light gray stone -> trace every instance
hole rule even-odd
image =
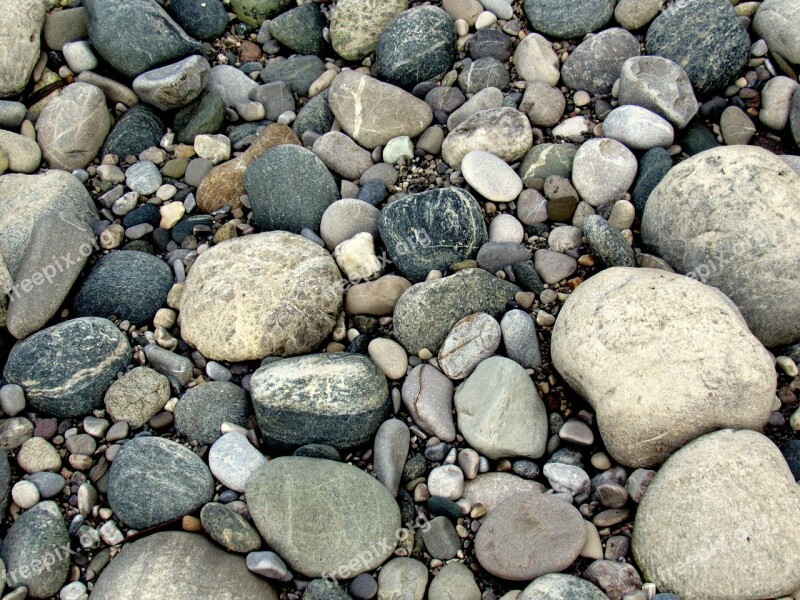
[[[252,445],[244,434],[237,432],[230,432],[221,436],[211,447],[209,451],[209,467],[213,475],[224,485],[228,488],[238,492],[244,492],[248,480],[257,470],[267,462],[266,458]]]
[[[473,574],[467,566],[460,562],[453,562],[444,566],[434,578],[429,589],[428,600],[449,600],[455,598],[462,600],[481,600],[481,592],[476,582]]]
[[[191,56],[178,62],[143,73],[133,80],[133,88],[142,100],[162,110],[166,111],[186,106],[199,96],[205,87],[210,73],[211,67],[206,59],[200,56]]]
[[[0,44],[5,50],[0,60],[0,98],[15,96],[21,93],[27,85],[40,54],[41,33],[45,18],[46,4],[43,0],[1,0],[0,8],[3,18],[0,24]]]
[[[424,600],[428,579],[428,568],[421,562],[412,558],[399,557],[393,559],[385,564],[378,575],[378,584],[379,588],[378,595],[378,600]]]
[[[753,21],[753,27],[756,33],[767,41],[770,51],[778,53],[790,62],[796,64],[800,64],[800,6],[791,0],[765,0],[759,8]]]
[[[444,342],[438,354],[439,366],[446,375],[454,380],[463,379],[473,372],[480,362],[494,354],[500,343],[501,335],[500,324],[492,317],[484,313],[477,313],[463,318],[454,325]]]
[[[540,366],[542,362],[542,357],[534,321],[528,313],[518,309],[514,309],[505,314],[500,323],[504,347],[506,351],[506,355],[524,368],[535,368]]]
[[[0,152],[7,161],[7,171],[21,173],[34,173],[39,167],[42,158],[41,151],[38,145],[34,140],[19,134],[0,129]]]
[[[594,207],[598,207],[628,190],[634,182],[638,169],[638,163],[634,154],[618,141],[607,138],[594,138],[581,145],[574,158],[572,176],[573,183],[581,198]]]
[[[170,398],[170,387],[168,379],[154,370],[147,367],[136,367],[112,384],[106,392],[104,401],[107,412],[116,421],[125,421],[134,429],[140,427],[161,411]]]
[[[619,107],[611,111],[603,122],[603,136],[620,141],[632,150],[644,151],[656,147],[668,148],[674,142],[674,129],[667,120],[644,108],[628,105]]]
[[[521,159],[534,143],[530,123],[525,114],[513,108],[504,107],[481,111],[466,119],[447,135],[442,146],[442,158],[453,168],[460,168],[462,160],[472,150],[481,150],[495,155],[507,162],[514,162]]]
[[[452,442],[455,438],[456,433],[452,415],[453,385],[449,378],[432,365],[422,364],[414,368],[407,376],[402,387],[402,400],[414,422],[426,432],[446,442]]]
[[[393,496],[397,496],[403,469],[405,464],[410,442],[410,433],[408,427],[401,421],[397,419],[390,419],[383,423],[376,432],[374,448],[373,471],[378,480],[384,484]]]
[[[331,132],[324,134],[315,141],[312,149],[314,153],[330,169],[342,177],[349,180],[358,180],[363,173],[373,165],[371,154],[366,150],[357,145],[351,138],[340,132]]]

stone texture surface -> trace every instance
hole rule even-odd
[[[595,586],[586,580],[571,575],[556,573],[552,573],[537,578],[527,586],[517,598],[517,600],[608,600],[608,596]]]
[[[47,7],[43,0],[1,0],[0,8],[3,18],[0,24],[0,44],[4,49],[0,62],[0,98],[14,96],[22,92],[27,85],[40,54],[41,34]]]
[[[482,150],[493,154],[510,163],[521,159],[533,144],[532,129],[526,115],[513,108],[505,107],[481,111],[466,119],[448,134],[442,146],[442,158],[453,168],[459,168],[462,160],[470,151]]]
[[[524,0],[524,11],[533,28],[545,34],[559,38],[579,38],[590,32],[595,31],[607,23],[611,18],[614,11],[614,0]]]
[[[800,64],[800,5],[790,0],[765,0],[756,13],[753,23],[753,27],[756,33],[768,42],[770,51],[777,53],[790,62],[796,64]]]
[[[640,45],[638,39],[626,30],[619,28],[611,28],[591,36],[574,50],[561,68],[561,75],[565,84],[573,90],[583,90],[592,95],[606,95],[610,93],[614,82],[618,79],[622,65],[629,59],[640,54]]]
[[[335,52],[344,59],[351,61],[360,61],[370,54],[375,51],[380,33],[393,18],[408,8],[408,0],[344,0],[337,3],[331,17],[331,43]]]
[[[161,410],[170,398],[170,387],[168,379],[154,370],[147,367],[136,367],[111,385],[105,395],[104,401],[107,411],[112,417],[114,421],[126,421],[132,429],[140,427]]]
[[[212,381],[198,385],[187,390],[177,403],[174,413],[176,431],[190,439],[195,440],[202,444],[212,444],[222,435],[220,429],[222,424],[226,422],[244,427],[247,423],[247,417],[251,410],[247,393],[234,383],[223,381]]]

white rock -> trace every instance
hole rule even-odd
[[[246,436],[238,432],[229,432],[221,436],[211,447],[209,451],[209,467],[212,473],[223,485],[237,492],[243,492],[250,476],[268,461],[256,448],[251,445]]]
[[[497,16],[491,12],[487,11],[483,11],[477,18],[475,24],[475,29],[479,30],[487,28],[493,25],[497,22]]]
[[[618,141],[606,138],[597,138],[588,141],[581,145],[575,156],[572,175],[573,184],[583,199],[593,206],[598,207],[628,190],[631,186],[637,174],[638,162],[632,152]]]
[[[381,275],[382,265],[375,255],[373,235],[369,233],[363,232],[357,234],[352,238],[341,243],[335,248],[333,255],[341,271],[351,283],[357,283],[374,279]]]
[[[527,81],[542,81],[551,86],[556,86],[560,78],[560,64],[559,59],[552,47],[551,43],[538,33],[531,33],[523,40],[518,45],[514,55],[514,62],[518,74]]]
[[[630,228],[634,222],[635,216],[635,206],[630,202],[626,200],[620,200],[619,202],[615,203],[608,221],[614,228],[620,231]]]
[[[76,41],[64,44],[63,49],[64,57],[71,71],[76,74],[85,71],[92,71],[97,67],[98,63],[97,59],[91,49],[89,42],[85,41]]]
[[[382,157],[384,162],[390,164],[394,164],[403,159],[411,161],[414,157],[414,146],[409,136],[400,136],[388,141],[383,150]]]
[[[200,134],[195,137],[194,144],[194,148],[197,155],[210,161],[215,165],[230,159],[231,155],[231,144],[230,139],[221,134]]]
[[[428,477],[428,488],[432,496],[440,496],[454,501],[459,499],[462,495],[464,486],[464,477],[463,473],[459,467],[455,465],[444,465],[433,468]]]
[[[517,198],[523,188],[522,181],[515,171],[504,161],[491,153],[479,150],[475,150],[468,153],[462,160],[461,169],[465,179],[480,195],[489,200],[497,202],[510,202]]]
[[[800,85],[797,81],[785,76],[779,76],[769,80],[761,91],[762,106],[759,116],[760,121],[766,126],[778,131],[785,129],[789,119],[793,96]]]
[[[568,493],[573,496],[577,496],[589,492],[590,488],[590,479],[588,474],[584,470],[577,466],[553,462],[544,465],[543,472],[554,491]]]
[[[462,379],[468,376],[478,365],[482,361],[492,355],[499,346],[501,335],[501,329],[499,323],[492,317],[485,313],[477,313],[463,318],[454,325],[442,345],[438,355],[439,365],[445,374],[452,379]]]
[[[30,481],[23,480],[18,482],[12,487],[11,494],[13,500],[18,506],[24,510],[30,509],[40,501],[40,494],[38,488]]]
[[[674,142],[674,131],[672,125],[665,119],[647,109],[631,105],[625,105],[612,110],[607,116],[602,125],[604,136],[621,142],[633,150],[646,150],[656,147],[668,148]]]
[[[582,143],[590,134],[593,128],[593,123],[584,117],[580,116],[576,116],[565,120],[553,129],[553,135],[557,138],[565,139],[577,143]]]
[[[524,227],[517,218],[510,214],[502,214],[493,219],[490,225],[489,230],[490,241],[495,242],[522,243],[524,236]]]

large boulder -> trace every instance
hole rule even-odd
[[[661,463],[675,450],[700,435],[721,428],[761,429],[770,415],[775,393],[775,372],[770,355],[748,330],[744,321],[730,300],[713,288],[683,276],[661,270],[614,267],[591,277],[574,291],[560,312],[551,337],[552,363],[570,385],[594,407],[602,439],[613,457],[626,466],[646,467]]]
[[[198,258],[187,277],[181,300],[179,320],[183,339],[200,350],[207,358],[231,361],[258,360],[268,356],[289,356],[313,351],[333,330],[342,302],[341,274],[335,262],[327,251],[303,237],[285,232],[269,232],[231,240],[213,247]]]
[[[678,593],[682,599],[753,600],[790,596],[800,588],[800,571],[797,567],[797,557],[800,553],[800,533],[794,517],[800,512],[800,490],[781,452],[769,439],[755,432],[724,430],[701,437],[674,454],[662,467],[651,483],[637,511],[632,540],[633,553],[646,579],[656,584],[659,589]]]
[[[800,225],[800,178],[779,157],[764,149],[748,146],[713,148],[692,157],[672,169],[649,196],[642,220],[643,241],[678,271],[718,288],[736,303],[754,334],[768,347],[788,344],[800,339],[800,271],[796,268],[800,260],[800,238],[796,234]]]

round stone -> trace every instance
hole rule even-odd
[[[454,501],[459,499],[463,493],[464,481],[464,477],[463,473],[459,467],[455,465],[442,465],[444,466],[435,467],[428,476],[428,488],[432,496],[437,496],[447,498]]]
[[[244,492],[247,481],[262,465],[266,463],[266,459],[257,449],[252,446],[246,436],[236,431],[224,434],[212,445],[209,454],[209,467],[214,476],[229,489],[239,492]]]
[[[421,562],[412,558],[401,557],[392,559],[383,566],[378,576],[379,595],[391,598],[395,597],[400,598],[405,596],[409,600],[423,600],[428,582],[428,568]]]
[[[637,38],[622,28],[611,28],[588,38],[575,49],[561,68],[561,75],[565,84],[571,89],[585,91],[594,95],[606,95],[610,93],[615,82],[619,77],[621,67],[626,60],[640,54],[640,44]]]
[[[520,160],[533,145],[533,135],[530,123],[525,114],[513,108],[503,107],[495,109],[481,110],[464,120],[447,135],[442,146],[442,156],[445,162],[455,169],[460,168],[462,160],[469,152],[476,150],[486,151],[510,163]]]
[[[488,200],[499,202],[511,202],[517,198],[523,187],[522,181],[513,169],[501,159],[487,152],[481,151],[471,151],[462,160],[461,169],[465,179],[479,194]]]
[[[35,473],[43,471],[57,471],[61,469],[62,463],[61,458],[57,450],[48,442],[44,438],[38,437],[33,437],[22,444],[17,456],[17,461],[20,467],[28,473]]]
[[[516,600],[558,600],[562,598],[573,600],[608,600],[608,596],[590,582],[575,576],[558,573],[550,573],[537,578],[521,592]]]
[[[452,416],[453,385],[449,378],[436,368],[427,364],[417,365],[409,374],[402,385],[402,400],[414,422],[426,432],[446,442],[453,442],[456,434]]]
[[[408,358],[404,349],[396,342],[392,340],[384,338],[378,338],[370,342],[368,349],[369,356],[373,361],[389,379],[398,380],[405,377],[408,366]]]
[[[331,16],[331,43],[335,52],[346,60],[359,62],[376,50],[380,34],[393,18],[408,8],[408,0],[386,0],[379,2],[364,2],[360,0],[344,0],[337,3],[336,7]]]
[[[445,565],[434,578],[428,591],[428,600],[448,600],[455,597],[461,600],[481,600],[481,592],[476,582],[473,574],[467,566],[459,562],[453,562]]]
[[[648,109],[665,118],[680,129],[685,128],[698,111],[698,104],[690,80],[681,66],[671,60],[656,56],[635,56],[625,61],[622,66],[619,78],[619,100],[622,105],[633,105]]]
[[[455,324],[442,345],[438,355],[439,366],[445,374],[452,379],[464,379],[472,373],[479,363],[493,354],[499,346],[501,337],[501,331],[499,323],[491,316],[484,313],[478,313],[466,317]]]
[[[603,122],[603,134],[607,137],[621,142],[633,150],[647,150],[654,147],[662,147],[667,148],[672,145],[674,138],[674,131],[669,122],[658,115],[644,108],[629,105],[619,107],[611,111]]]
[[[767,41],[770,51],[777,53],[791,63],[800,64],[800,25],[797,20],[800,15],[797,4],[791,0],[765,0],[758,9],[753,21],[753,27],[756,33]]]
[[[607,23],[611,18],[614,12],[615,4],[614,0],[525,0],[524,5],[525,14],[534,29],[550,36],[565,39],[579,38],[590,32],[595,31]]]
[[[105,395],[105,405],[108,412],[115,421],[126,421],[132,429],[140,427],[164,408],[170,397],[170,386],[167,378],[154,370],[147,367],[136,367],[111,385]]]
[[[325,242],[327,248],[332,251],[341,243],[353,237],[359,233],[366,232],[376,237],[378,233],[378,221],[380,214],[380,210],[368,203],[357,199],[348,198],[334,201],[323,213],[320,226],[320,236]]]
[[[198,385],[187,390],[179,400],[174,410],[176,431],[187,439],[196,441],[202,444],[211,444],[221,437],[221,424],[228,422],[242,427],[246,426],[250,405],[247,394],[241,387],[226,381],[212,381]]]
[[[35,506],[41,499],[40,493],[36,485],[31,482],[25,480],[16,482],[11,491],[11,496],[15,504],[16,504],[25,511]]]
[[[581,145],[574,157],[572,180],[582,199],[594,207],[598,207],[628,190],[634,182],[638,168],[638,163],[634,154],[618,141],[607,138],[594,138]]]

